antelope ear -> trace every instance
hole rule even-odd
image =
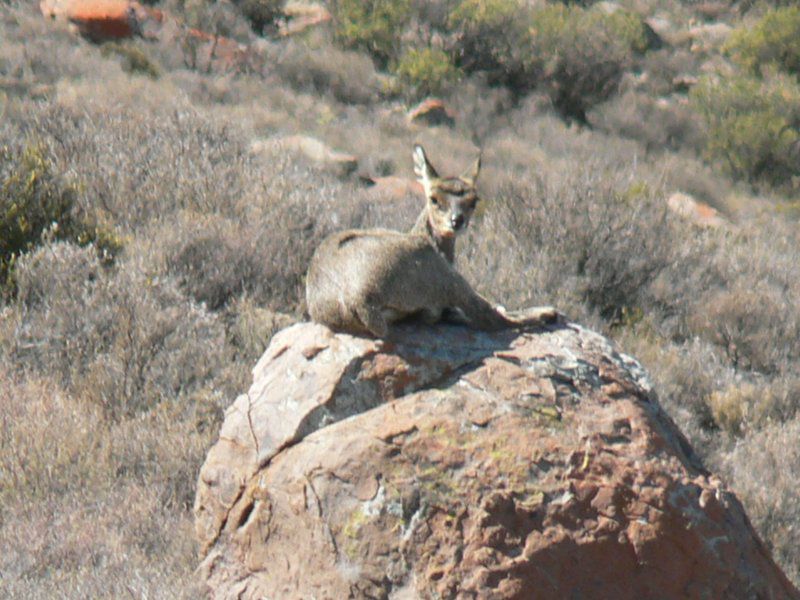
[[[418,144],[414,146],[413,156],[414,162],[414,171],[418,178],[424,183],[432,180],[438,178],[438,174],[429,161],[422,146]]]
[[[474,185],[478,177],[481,165],[481,153],[476,160],[459,178],[463,180],[471,185]]]

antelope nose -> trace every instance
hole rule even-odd
[[[454,229],[457,230],[463,227],[465,220],[463,214],[458,214],[451,217],[451,222]]]

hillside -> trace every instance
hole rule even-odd
[[[0,513],[0,594],[4,597],[189,597],[197,560],[191,513],[199,467],[219,431],[223,411],[250,382],[250,371],[276,331],[304,318],[303,280],[310,255],[325,234],[351,226],[410,227],[422,203],[412,181],[411,145],[421,142],[441,171],[459,173],[482,151],[481,191],[484,201],[457,250],[457,266],[480,292],[510,309],[536,304],[554,304],[573,321],[605,333],[650,371],[662,407],[675,420],[705,463],[735,491],[775,559],[796,586],[800,584],[800,491],[794,473],[800,471],[800,274],[798,218],[800,207],[800,10],[785,2],[642,0],[562,3],[542,0],[330,1],[326,13],[296,2],[172,0],[123,10],[131,37],[109,40],[70,5],[11,0],[0,4]],[[410,109],[432,95],[446,107],[435,122],[409,118]]]

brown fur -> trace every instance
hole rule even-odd
[[[468,172],[458,177],[440,178],[428,160],[422,147],[417,145],[414,150],[415,170],[425,189],[427,199],[425,207],[411,230],[405,233],[382,229],[344,231],[326,238],[315,252],[308,271],[306,292],[308,309],[312,319],[336,330],[385,337],[390,323],[411,316],[419,316],[427,323],[434,323],[446,318],[477,329],[488,330],[547,322],[557,319],[557,312],[550,307],[536,308],[521,314],[510,315],[496,309],[473,289],[453,266],[456,233],[465,229],[478,201],[475,183],[480,167],[479,158]]]

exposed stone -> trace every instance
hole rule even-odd
[[[370,193],[377,197],[392,200],[401,200],[408,197],[419,198],[424,197],[424,189],[421,183],[414,179],[396,176],[386,176],[384,177],[367,177],[363,179],[368,186]]]
[[[287,137],[254,140],[251,144],[250,149],[254,154],[258,154],[269,151],[277,145],[285,149],[301,153],[310,161],[316,165],[343,178],[351,175],[358,168],[358,161],[355,156],[342,152],[333,149],[323,142],[315,138],[304,135],[292,135]]]
[[[717,228],[730,225],[729,221],[719,214],[717,210],[707,204],[696,200],[689,195],[681,192],[674,192],[667,200],[667,206],[673,213],[688,221],[700,227]]]
[[[732,11],[732,7],[731,3],[724,1],[719,1],[711,0],[694,4],[692,7],[696,13],[705,19],[710,21],[719,20],[730,15]]]
[[[453,115],[444,103],[444,102],[438,99],[426,99],[408,112],[408,122],[434,126],[439,125],[454,126],[455,119]]]
[[[758,539],[736,497],[704,470],[680,432],[661,410],[642,368],[597,334],[573,325],[541,331],[482,333],[455,326],[399,326],[386,341],[334,334],[321,325],[302,323],[278,333],[254,370],[254,384],[228,411],[219,438],[201,469],[195,506],[196,530],[203,560],[199,572],[211,596],[218,598],[389,598],[800,598]]]
[[[225,37],[211,34],[197,29],[180,28],[173,37],[173,42],[181,48],[185,56],[186,63],[193,68],[209,72],[236,72],[256,70],[261,67],[261,56],[254,48]]]
[[[187,66],[209,72],[221,72],[255,70],[261,67],[261,56],[255,48],[225,37],[186,27],[183,22],[166,13],[131,0],[42,0],[40,7],[42,14],[48,18],[68,21],[82,36],[95,42],[123,39],[133,37],[140,37],[173,46],[181,53]]]
[[[127,38],[133,36],[137,31],[137,9],[144,14],[145,8],[129,0],[41,0],[40,9],[43,15],[52,19],[65,19],[74,25],[80,34],[94,41],[100,41]]]
[[[688,34],[691,44],[691,50],[694,52],[707,52],[718,49],[725,43],[733,29],[731,26],[720,22],[698,25],[689,29]]]
[[[643,19],[643,23],[647,29],[649,36],[651,31],[660,42],[661,45],[679,45],[686,36],[681,34],[673,22],[670,15],[666,13],[660,13]]]
[[[316,3],[292,2],[287,2],[283,10],[285,17],[285,21],[280,24],[279,30],[279,34],[285,37],[299,34],[311,28],[319,26],[328,23],[332,20],[332,15],[323,5]]]

